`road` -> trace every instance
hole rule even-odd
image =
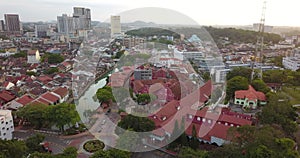
[[[41,134],[45,135],[45,140],[43,141],[49,142],[49,145],[52,150],[53,154],[62,153],[65,147],[69,144],[71,140],[69,139],[62,139],[58,136],[60,135],[53,134],[41,133]],[[13,132],[14,138],[15,138],[19,139],[24,140],[31,136],[32,136],[38,133],[32,130],[17,130]]]

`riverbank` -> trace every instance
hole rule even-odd
[[[83,90],[76,96],[78,97],[74,97],[74,96],[70,98],[69,99],[67,102],[68,103],[74,103],[75,100],[79,100],[84,94],[92,84],[96,83],[106,77],[108,77],[109,74],[113,71],[115,67],[110,67],[112,68],[108,69],[100,74],[98,76],[97,74],[95,80],[88,82],[87,86],[85,86]]]

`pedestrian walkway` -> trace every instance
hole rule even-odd
[[[85,136],[92,136],[92,134],[88,131],[87,131],[74,135],[64,135],[58,136],[62,139],[74,139],[79,138]]]

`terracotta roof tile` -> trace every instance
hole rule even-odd
[[[34,100],[33,98],[28,95],[23,95],[23,96],[16,100],[16,102],[17,102],[23,105],[24,106],[28,104]]]

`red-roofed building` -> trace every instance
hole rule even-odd
[[[48,84],[47,83],[53,80],[51,77],[44,75],[46,76],[41,76],[36,79],[44,84]]]
[[[58,69],[62,72],[66,72],[72,69],[72,64],[68,61],[63,61],[58,67]]]
[[[58,95],[57,97],[57,95],[52,93],[53,92],[47,92],[43,94],[37,99],[37,100],[41,102],[42,103],[46,104],[47,105],[55,105],[59,103],[60,103],[60,99]]]
[[[29,104],[34,100],[31,96],[27,95],[23,95],[23,96],[12,101],[10,105],[9,104],[8,109],[16,110],[24,106]]]
[[[2,106],[8,103],[17,97],[12,93],[8,91],[4,90],[5,91],[1,91],[0,94],[0,106]]]
[[[193,128],[194,125],[196,132],[198,140],[201,142],[212,144],[214,143],[220,146],[230,141],[227,137],[227,132],[230,127],[235,127],[237,128],[244,125],[252,125],[252,120],[251,116],[230,111],[230,109],[226,108],[218,108],[214,110],[210,110],[209,107],[203,107],[210,97],[212,89],[212,85],[211,81],[209,81],[197,90],[189,94],[185,97],[178,101],[174,100],[169,102],[156,112],[148,117],[155,122],[156,129],[150,136],[152,142],[163,142],[170,137],[174,129],[175,122],[180,123],[184,117],[185,121],[185,127],[187,127],[185,131],[188,136],[192,138]]]
[[[59,87],[52,91],[54,93],[58,96],[59,96],[60,100],[59,102],[61,103],[67,101],[67,100],[69,96],[69,92],[67,88],[65,87]]]
[[[235,104],[243,106],[243,108],[249,108],[256,109],[258,105],[265,105],[266,103],[266,97],[264,93],[257,91],[250,85],[248,90],[239,90],[235,92],[235,97],[234,102]]]
[[[129,77],[129,74],[128,74],[124,72],[114,72],[116,73],[112,73],[110,77],[111,88],[112,87],[123,87],[125,83]]]
[[[7,90],[8,90],[15,86],[15,84],[11,82],[7,81],[5,81],[2,86],[3,87]]]

